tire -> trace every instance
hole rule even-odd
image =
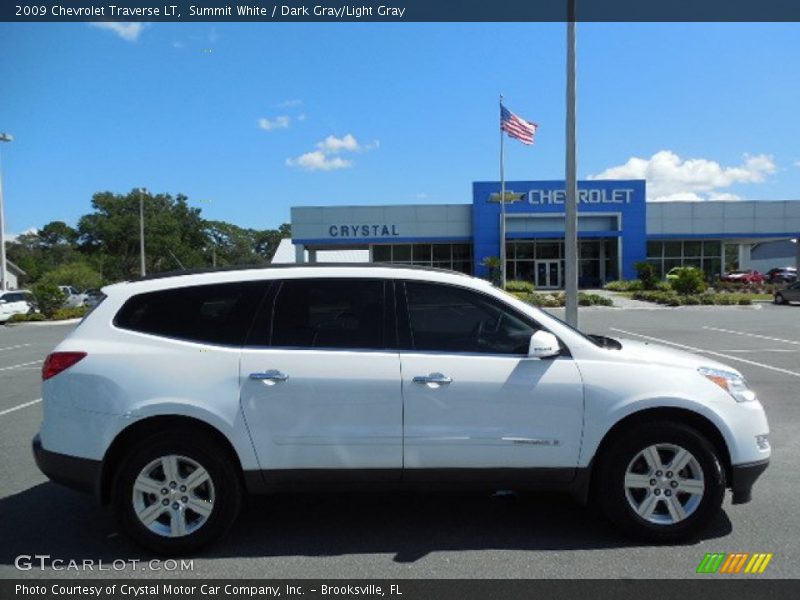
[[[605,515],[626,535],[636,539],[662,543],[675,542],[691,538],[707,526],[720,509],[724,496],[726,484],[724,471],[716,449],[702,434],[690,427],[675,422],[652,422],[641,424],[617,437],[600,458],[596,484],[597,499]],[[678,472],[669,468],[676,460],[681,463]]]
[[[159,433],[141,440],[127,455],[116,474],[113,485],[113,504],[116,517],[121,531],[138,544],[158,555],[172,556],[193,553],[222,537],[232,526],[241,507],[242,487],[238,473],[239,468],[228,451],[207,435],[182,431]]]
[[[786,304],[785,303],[785,298],[780,294],[776,294],[774,298],[774,303],[778,305]]]

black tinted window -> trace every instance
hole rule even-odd
[[[489,296],[454,286],[413,282],[406,282],[406,289],[413,348],[417,350],[430,351],[503,354],[527,354],[531,335],[536,331],[534,324]]]
[[[379,349],[385,348],[384,283],[379,280],[351,279],[323,279],[319,280],[288,280],[283,282],[275,300],[272,328],[272,345],[309,348],[356,348]]]
[[[261,281],[197,286],[135,295],[127,301],[115,318],[115,325],[121,328],[168,337],[214,344],[233,345],[242,345],[266,286]]]

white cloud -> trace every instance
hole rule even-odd
[[[717,190],[739,183],[757,183],[762,182],[777,170],[772,155],[745,155],[743,163],[739,166],[725,167],[714,161],[706,159],[682,159],[672,151],[661,150],[648,159],[632,157],[624,164],[609,168],[596,175],[590,175],[588,179],[646,179],[647,183],[648,200],[653,201],[679,200],[700,201],[708,199],[727,200],[738,200],[739,196]]]
[[[306,115],[303,113],[302,113],[297,116],[297,120],[301,122],[306,120]]]
[[[102,21],[98,22],[93,22],[89,24],[91,26],[112,31],[121,38],[127,41],[136,41],[146,26],[146,23],[136,22],[115,22]]]
[[[177,49],[181,49],[185,47],[185,45],[183,42],[177,41],[173,41],[172,43],[172,47]]]
[[[360,147],[356,139],[353,135],[348,133],[345,136],[341,138],[331,135],[327,137],[321,142],[317,143],[317,147],[324,153],[338,153],[342,151],[356,151],[360,149]]]
[[[288,116],[277,116],[272,120],[265,118],[258,119],[258,127],[267,131],[270,131],[278,129],[285,129],[289,128],[292,119]]]
[[[335,156],[343,152],[367,152],[380,146],[377,140],[367,145],[360,144],[354,136],[349,133],[340,138],[331,135],[316,144],[317,150],[306,153],[294,159],[290,158],[285,161],[288,166],[299,167],[308,170],[331,170],[349,168],[353,165],[352,161]]]
[[[287,108],[299,106],[303,104],[303,101],[300,99],[290,99],[282,102],[276,105],[277,108]]]
[[[798,160],[793,162],[793,166],[800,168],[800,160]]]
[[[310,152],[306,153],[294,159],[289,158],[286,161],[287,166],[296,167],[312,171],[321,170],[325,171],[349,168],[352,166],[352,162],[340,157],[330,157],[320,150]]]
[[[6,240],[9,244],[17,240],[19,236],[24,235],[31,234],[35,234],[38,232],[38,228],[34,227],[31,227],[18,234],[6,234]]]

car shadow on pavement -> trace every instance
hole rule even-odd
[[[471,550],[566,550],[632,547],[643,545],[624,538],[591,507],[584,507],[567,495],[546,493],[531,495],[468,493],[345,493],[282,494],[249,498],[230,535],[200,554],[207,558],[240,557],[325,556],[392,552],[396,563],[413,563],[431,552]],[[0,500],[2,523],[0,563],[13,565],[17,556],[43,554],[63,561],[149,559],[153,556],[119,535],[110,509],[98,506],[92,498],[47,482]],[[727,536],[733,527],[723,511],[698,539],[684,544]]]

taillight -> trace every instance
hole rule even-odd
[[[42,381],[46,380],[58,374],[72,366],[87,356],[87,352],[55,352],[48,355],[44,362],[42,369]]]

